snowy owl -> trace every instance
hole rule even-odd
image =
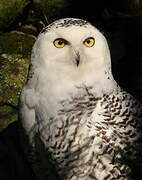
[[[142,175],[142,105],[133,97],[122,89],[119,86],[114,79],[111,70],[111,62],[109,48],[106,39],[102,33],[88,22],[80,19],[68,18],[64,18],[56,21],[44,28],[37,39],[34,45],[31,57],[31,64],[29,70],[28,79],[22,91],[20,98],[19,111],[21,128],[25,152],[33,168],[38,179],[43,180],[47,179],[74,180],[128,180],[141,179]]]

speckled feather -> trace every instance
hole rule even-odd
[[[95,98],[92,94],[87,92],[81,97],[75,97],[70,101],[61,102],[63,107],[61,108],[57,117],[53,122],[53,120],[49,121],[55,123],[51,123],[42,125],[42,118],[39,117],[40,126],[39,135],[51,156],[61,178],[61,179],[70,180],[110,180],[114,179],[121,180],[132,179],[133,171],[142,167],[142,153],[141,149],[142,139],[142,122],[141,124],[142,116],[142,106],[131,96],[124,91],[114,95],[105,95],[101,98]],[[50,132],[48,137],[46,131]],[[42,112],[38,112],[39,116]],[[74,106],[70,106],[71,103]]]
[[[56,28],[60,28],[63,27],[64,28],[72,26],[77,26],[81,27],[81,26],[85,27],[86,24],[90,24],[86,21],[81,19],[75,19],[67,18],[65,19],[61,19],[60,21],[58,20],[52,23],[46,27],[42,29],[44,30],[41,31],[41,33],[45,33],[50,31],[53,26]]]
[[[142,105],[132,96],[120,88],[113,78],[111,71],[111,66],[108,47],[104,38],[98,30],[92,30],[92,26],[88,22],[81,20],[68,18],[54,22],[42,31],[34,47],[32,57],[28,80],[21,94],[20,103],[20,114],[21,122],[24,132],[22,135],[26,139],[24,144],[25,153],[32,165],[36,175],[41,180],[52,179],[63,180],[139,180],[142,175]],[[86,49],[81,45],[82,50],[78,50],[80,54],[85,54],[81,57],[82,63],[77,68],[74,63],[68,59],[69,55],[65,56],[67,60],[60,65],[58,62],[60,54],[54,59],[46,58],[43,49],[43,44],[47,35],[56,31],[59,37],[61,32],[72,33],[72,38],[69,34],[68,38],[78,41],[73,32],[79,32],[78,36],[81,36],[82,43],[82,34],[88,34],[89,28],[89,35],[94,36],[93,32],[95,31],[96,41],[99,45],[98,49],[93,49],[94,58],[92,58],[86,53]],[[65,48],[76,48],[72,41],[72,45]],[[51,65],[57,61],[57,67]],[[71,56],[76,57],[71,50]],[[93,64],[87,64],[89,59]],[[69,66],[65,63],[69,60]],[[94,51],[99,50],[98,54]],[[53,73],[56,68],[56,74]],[[102,45],[98,42],[102,41]],[[104,60],[101,56],[105,56]],[[72,70],[68,72],[68,68]],[[97,35],[99,38],[97,41]],[[58,29],[60,33],[58,34]]]

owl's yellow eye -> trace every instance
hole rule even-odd
[[[90,37],[86,39],[83,41],[83,43],[86,47],[90,47],[94,46],[95,42],[95,39],[92,37]]]
[[[67,41],[61,38],[57,39],[53,42],[53,43],[56,48],[63,48],[67,43]]]

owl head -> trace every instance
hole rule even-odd
[[[104,89],[108,89],[107,87],[112,85],[114,82],[111,71],[111,66],[110,55],[108,45],[106,40],[103,34],[96,28],[88,22],[80,19],[67,18],[65,19],[61,19],[56,21],[44,28],[37,39],[33,48],[31,63],[33,66],[30,71],[34,71],[34,76],[33,80],[37,86],[39,81],[40,86],[47,86],[51,88],[53,85],[61,89],[62,86],[68,88],[75,86],[79,86],[83,84],[87,86],[93,86],[95,89],[95,91],[101,91]]]

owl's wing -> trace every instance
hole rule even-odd
[[[29,136],[31,132],[32,131],[34,126],[35,126],[36,122],[35,110],[36,98],[34,89],[29,89],[25,87],[26,88],[23,88],[20,98],[19,107],[19,113],[20,121],[22,125],[23,129],[24,128],[26,135],[28,135]]]
[[[24,87],[24,88],[21,94],[20,99],[19,107],[20,111],[19,113],[21,125],[21,135],[22,145],[28,160],[32,166],[33,169],[38,179],[44,180],[48,178],[50,180],[59,180],[58,177],[57,173],[51,162],[49,160],[50,158],[48,154],[45,150],[44,146],[40,138],[39,132],[38,115],[38,111],[43,110],[39,108],[37,112],[36,107],[37,105],[38,107],[38,101],[34,89],[29,89]]]

